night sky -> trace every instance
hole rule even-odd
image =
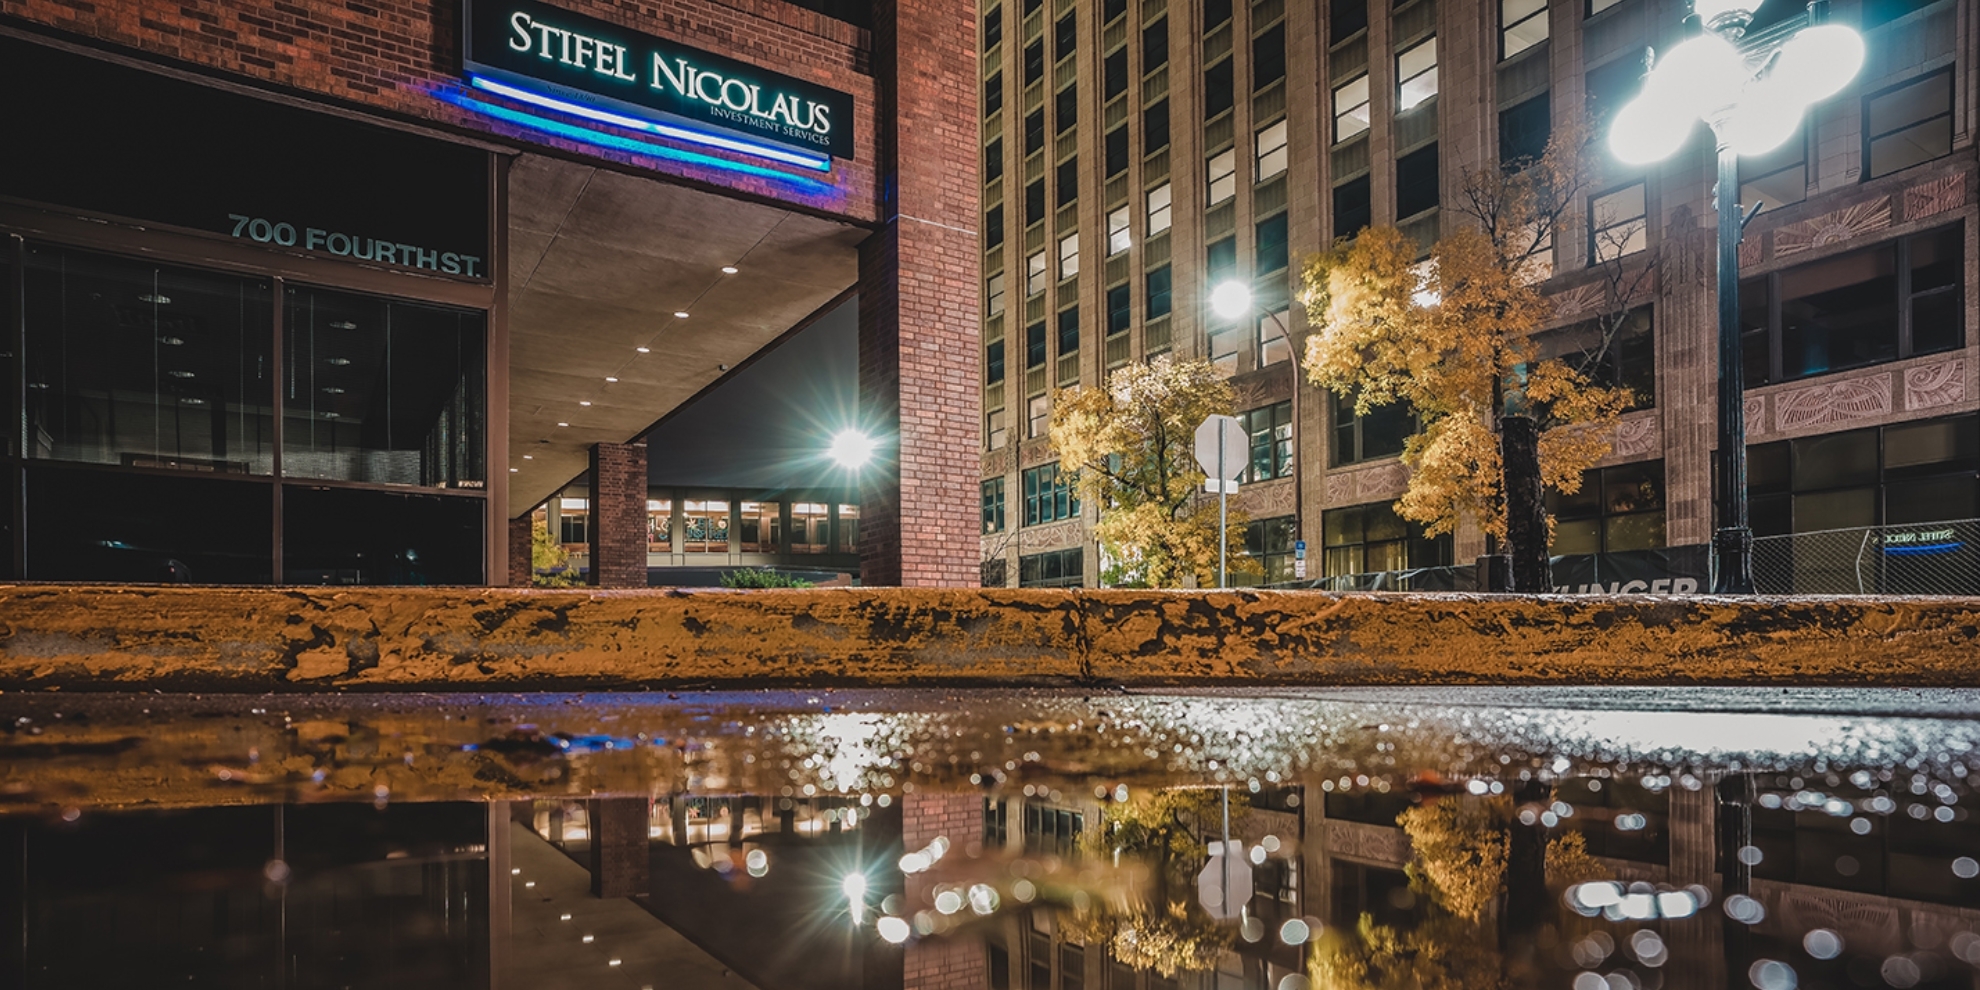
[[[857,302],[850,299],[648,434],[649,477],[652,484],[743,488],[840,487],[852,479],[823,456],[832,435],[855,422],[858,395]]]

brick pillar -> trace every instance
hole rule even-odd
[[[983,841],[983,797],[978,794],[924,794],[917,792],[902,795],[902,833],[904,849],[912,851],[924,848],[937,836],[946,836],[956,857],[980,849]],[[987,990],[989,983],[987,951],[981,938],[949,937],[914,941],[904,949],[902,990]],[[932,907],[934,880],[925,873],[905,877],[906,915]]]
[[[532,583],[532,514],[526,514],[521,517],[508,520],[508,552],[507,587],[530,587]]]
[[[648,893],[650,860],[649,839],[649,804],[645,798],[591,800],[586,803],[589,825],[589,862],[592,895],[601,898],[621,898]]]
[[[873,56],[882,106],[879,145],[883,227],[861,244],[859,293],[861,406],[868,428],[899,439],[862,472],[860,551],[863,584],[880,586],[973,587],[979,583],[976,491],[980,469],[980,273],[976,27],[974,6],[943,0],[879,0],[874,4]]]
[[[647,586],[647,447],[643,442],[628,444],[595,444],[590,451],[590,487],[591,523],[589,538],[590,566],[588,584],[604,588],[643,588]]]

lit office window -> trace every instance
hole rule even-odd
[[[1169,229],[1172,221],[1172,189],[1170,184],[1166,182],[1148,191],[1146,197],[1148,226],[1147,230],[1150,237]]]
[[[1285,333],[1284,324],[1290,319],[1290,311],[1285,308],[1257,320],[1260,366],[1268,366],[1291,358],[1291,349]]]
[[[1108,249],[1109,255],[1115,255],[1127,250],[1131,244],[1129,225],[1130,210],[1126,205],[1109,213],[1107,217]]]
[[[652,552],[669,552],[671,548],[671,528],[672,500],[653,500],[649,499],[647,503],[647,517],[648,549]]]
[[[986,307],[987,315],[994,316],[1002,314],[1005,310],[1005,275],[1001,271],[986,279]]]
[[[1398,113],[1407,112],[1438,94],[1437,39],[1433,36],[1397,56],[1397,76],[1399,81]]]
[[[1061,238],[1058,243],[1058,275],[1060,280],[1071,279],[1079,273],[1079,234],[1075,232]]]
[[[1509,59],[1545,41],[1549,37],[1548,6],[1546,0],[1500,0],[1501,13],[1502,59]]]
[[[1235,164],[1235,148],[1225,150],[1211,157],[1208,162],[1207,205],[1214,207],[1234,197],[1236,189]]]
[[[1026,259],[1027,274],[1026,295],[1036,295],[1043,292],[1049,285],[1048,265],[1045,253],[1041,251],[1031,255]]]
[[[1590,254],[1592,262],[1611,261],[1647,248],[1647,223],[1644,185],[1639,182],[1615,191],[1593,197],[1589,209]]]
[[[991,450],[1001,449],[1006,443],[1008,438],[1007,415],[1005,409],[996,409],[989,412],[986,417],[986,427],[987,447]]]
[[[570,498],[566,497],[559,500],[559,542],[567,546],[583,546],[588,544],[589,524],[589,500],[584,498]]]
[[[855,504],[838,504],[838,535],[837,547],[840,553],[856,553],[858,549],[859,506]]]
[[[986,535],[1001,532],[1005,527],[1005,489],[1004,478],[1000,477],[980,482],[980,489],[982,533]]]
[[[1049,431],[1050,407],[1049,396],[1040,395],[1030,398],[1028,406],[1028,436],[1033,439],[1045,437]]]
[[[730,523],[728,502],[724,500],[683,500],[684,551],[690,553],[701,552],[728,553]]]
[[[1282,119],[1256,132],[1255,141],[1255,159],[1256,167],[1255,182],[1261,182],[1285,171],[1287,167],[1287,120]]]
[[[1208,335],[1209,354],[1211,363],[1221,377],[1230,377],[1238,372],[1238,359],[1242,335],[1236,328],[1213,329]]]
[[[781,504],[776,502],[742,501],[740,505],[740,536],[742,552],[776,553],[779,547],[781,532]]]
[[[1369,76],[1364,73],[1333,90],[1334,119],[1334,142],[1338,144],[1366,132],[1371,122]]]
[[[1290,411],[1290,400],[1245,412],[1237,416],[1249,436],[1249,459],[1245,481],[1251,483],[1292,475],[1294,466],[1293,428]]]
[[[799,502],[793,504],[789,552],[810,554],[826,552],[829,546],[830,508],[826,503]]]

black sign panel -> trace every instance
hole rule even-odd
[[[854,156],[851,95],[532,0],[466,0],[465,60],[468,70],[581,105],[609,109],[643,119],[716,128],[759,141],[849,159]]]
[[[0,94],[0,173],[0,196],[212,232],[268,245],[471,278],[489,278],[489,153],[477,149],[239,94],[0,36]]]

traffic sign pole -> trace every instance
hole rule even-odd
[[[1218,584],[1220,588],[1228,587],[1228,534],[1227,505],[1228,495],[1235,486],[1236,475],[1242,473],[1244,461],[1232,463],[1229,455],[1234,449],[1243,450],[1249,437],[1239,420],[1232,416],[1212,414],[1195,430],[1194,455],[1199,467],[1213,479],[1209,481],[1219,494],[1219,553]]]
[[[1225,438],[1224,431],[1220,429],[1218,433],[1217,461],[1219,484],[1219,589],[1228,588],[1227,571],[1227,510],[1228,486],[1225,473]]]

